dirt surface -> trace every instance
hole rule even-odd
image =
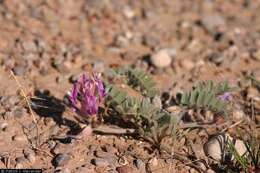
[[[232,86],[244,86],[243,82],[246,75],[253,74],[260,80],[260,1],[256,0],[252,1],[242,0],[231,1],[221,0],[216,1],[206,0],[184,1],[174,0],[140,0],[136,1],[118,0],[2,0],[0,4],[0,101],[0,168],[40,168],[47,172],[77,173],[106,172],[110,173],[175,172],[197,172],[177,159],[168,159],[144,141],[123,136],[93,134],[82,140],[67,139],[62,137],[71,131],[75,133],[79,128],[76,119],[77,115],[66,106],[64,97],[72,86],[72,82],[82,73],[91,67],[94,71],[103,73],[107,68],[130,65],[140,68],[152,75],[157,83],[161,93],[165,92],[174,97],[178,92],[188,90],[199,81],[204,80],[223,81],[227,80]],[[245,93],[256,99],[255,104],[255,122],[260,124],[259,105],[259,91],[252,87],[246,87],[236,94],[242,100],[239,106],[246,116],[251,116],[246,105]],[[164,68],[158,68],[148,59],[161,49],[167,49],[171,51],[172,62]],[[207,137],[202,131],[195,131],[192,139],[198,156]],[[30,112],[26,101],[22,96],[21,88],[10,73],[11,69],[19,82],[25,94],[36,99],[34,114]],[[190,148],[184,146],[185,141],[179,141],[178,151],[190,152]],[[212,128],[211,133],[217,132],[218,128]],[[32,121],[35,116],[37,125]],[[174,106],[170,104],[165,107]]]

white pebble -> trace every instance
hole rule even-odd
[[[170,55],[168,50],[167,49],[163,49],[159,51],[151,56],[151,62],[155,67],[162,68],[170,66],[170,65],[172,61],[172,57]]]
[[[209,139],[204,145],[204,151],[206,155],[217,161],[220,161],[225,158],[222,158],[223,153],[222,153],[223,148],[228,148],[227,144],[232,142],[233,140],[234,139],[227,134],[222,134],[224,135],[217,135]],[[239,155],[241,156],[247,152],[246,146],[242,140],[237,139],[236,141],[235,139],[235,144],[234,146]],[[232,159],[234,159],[234,156],[232,156]],[[225,151],[228,152],[228,150]]]

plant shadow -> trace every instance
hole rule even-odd
[[[80,129],[80,127],[77,122],[76,122],[65,117],[63,117],[63,113],[65,112],[66,108],[66,104],[61,100],[51,95],[51,93],[47,90],[36,90],[34,93],[34,97],[31,97],[31,107],[35,113],[41,117],[49,117],[53,119],[57,125],[61,126],[62,125],[66,126],[70,128],[69,134],[77,134]]]

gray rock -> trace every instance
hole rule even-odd
[[[147,34],[143,36],[143,43],[146,45],[150,47],[154,47],[153,48],[159,45],[160,41],[161,40],[157,37],[153,35]]]
[[[25,52],[36,52],[37,51],[37,47],[34,41],[30,40],[31,41],[24,41],[22,44],[23,47]]]
[[[27,71],[26,67],[21,65],[18,65],[14,67],[13,70],[14,74],[18,76],[20,76],[24,75]]]
[[[90,7],[95,8],[103,8],[105,6],[107,6],[105,5],[109,2],[106,0],[98,0],[100,1],[94,0],[86,0],[85,4],[86,2],[86,7],[88,7],[92,8]]]
[[[202,23],[207,30],[212,33],[214,33],[218,26],[219,27],[223,26],[225,25],[225,21],[223,17],[219,15],[205,15],[204,17],[203,15],[202,22]]]
[[[135,160],[134,161],[134,165],[135,165],[137,169],[141,170],[145,169],[145,164],[141,159],[137,159]]]
[[[70,161],[71,157],[69,154],[65,154],[62,153],[58,154],[57,154],[53,160],[54,161],[52,161],[54,166],[56,167],[60,166],[64,166],[65,165]]]
[[[212,53],[208,56],[208,60],[216,64],[217,65],[221,64],[224,60],[225,59],[223,55],[219,53]]]

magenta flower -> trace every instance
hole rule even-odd
[[[70,93],[69,99],[73,108],[73,110],[84,116],[89,115],[95,115],[98,113],[98,109],[100,105],[104,100],[105,94],[106,96],[105,89],[103,83],[100,78],[100,74],[92,73],[91,75],[83,74],[73,86],[73,87]]]

